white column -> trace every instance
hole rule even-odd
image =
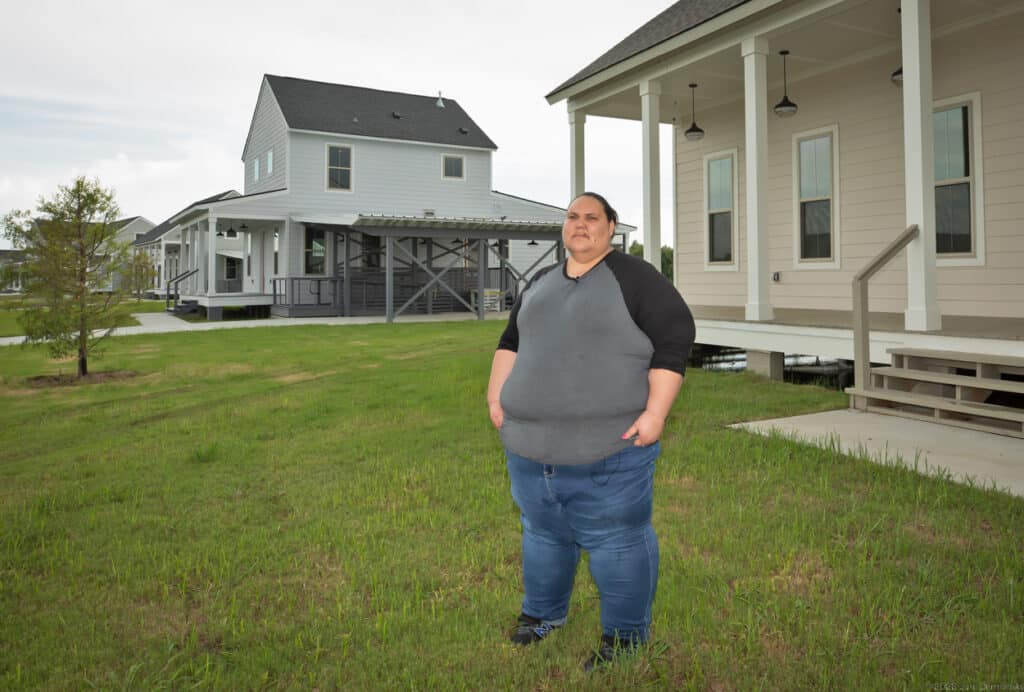
[[[919,225],[921,235],[907,246],[907,309],[905,315],[905,329],[918,331],[941,329],[941,317],[937,303],[934,176],[934,150],[933,129],[930,0],[902,0],[901,12],[906,210],[906,225]]]
[[[212,296],[217,293],[216,286],[216,265],[217,261],[216,246],[216,232],[217,218],[211,215],[208,220],[208,239],[207,247],[208,251],[207,264],[207,295]]]
[[[586,190],[585,183],[585,133],[584,128],[587,115],[581,111],[569,111],[570,139],[570,199],[573,199]]]
[[[769,43],[762,36],[743,40],[741,47],[744,65],[745,146],[747,273],[747,302],[745,308],[745,318],[754,322],[773,319],[773,311],[769,297],[768,241],[767,212],[767,109],[766,64]]]
[[[168,279],[167,275],[169,268],[166,249],[166,241],[164,237],[161,237],[160,242],[159,258],[160,274],[160,279],[158,288],[162,289],[166,288]]]
[[[642,179],[643,183],[642,200],[644,259],[661,271],[660,197],[660,181],[659,140],[661,84],[653,80],[643,80],[639,85],[642,115]]]

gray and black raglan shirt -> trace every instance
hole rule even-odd
[[[696,334],[691,312],[674,286],[646,261],[614,250],[579,279],[567,276],[565,262],[545,269],[534,277],[519,297],[497,348],[517,352],[513,368],[499,395],[505,418],[500,433],[507,450],[541,463],[573,465],[590,463],[607,457],[633,444],[620,438],[646,407],[649,390],[648,369],[668,369],[682,374]]]

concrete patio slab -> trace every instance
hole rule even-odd
[[[823,447],[838,447],[846,453],[864,455],[879,463],[901,462],[926,473],[937,474],[945,470],[958,482],[971,482],[987,487],[993,486],[1019,496],[1024,496],[1024,440],[1011,437],[879,414],[843,409],[793,417],[740,423],[730,426],[765,435],[776,433]]]

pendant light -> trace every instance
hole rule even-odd
[[[903,77],[903,73],[902,66],[900,66],[890,74],[890,78],[891,82],[898,87],[902,87]],[[898,23],[898,32],[897,36],[898,40],[898,52],[902,58],[902,31],[901,20]],[[897,8],[898,15],[901,15],[901,8]]]
[[[784,81],[784,92],[783,99],[774,106],[773,110],[776,115],[780,117],[790,117],[796,114],[798,106],[788,98],[788,83],[786,61],[789,51],[787,50],[780,50],[779,53],[783,59]]]
[[[691,110],[692,120],[691,125],[684,133],[684,137],[690,141],[697,141],[702,140],[705,134],[704,130],[697,126],[695,119],[695,100],[694,91],[698,84],[690,82],[689,87],[691,90]]]

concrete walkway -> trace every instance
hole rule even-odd
[[[343,325],[384,324],[387,320],[382,316],[286,318],[278,318],[208,322],[189,322],[163,312],[155,313],[139,313],[132,315],[140,324],[136,326],[122,327],[115,330],[114,335],[130,335],[168,333],[174,332],[267,327],[284,327],[308,325]],[[476,319],[475,313],[461,312],[457,313],[441,313],[430,315],[410,315],[397,317],[395,322],[400,324],[409,323],[458,321],[471,321]],[[0,338],[0,346],[19,345],[25,340],[23,336]],[[488,313],[489,319],[506,319],[507,313]]]
[[[879,463],[901,463],[929,474],[949,473],[958,482],[971,481],[986,488],[993,486],[1019,496],[1024,496],[1024,439],[886,415],[845,409],[786,418],[740,423],[732,426],[765,435],[776,433],[827,448],[839,448],[848,453],[868,457]]]

